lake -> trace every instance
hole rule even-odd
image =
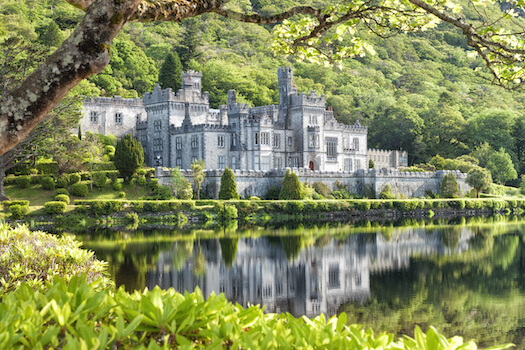
[[[398,226],[394,223],[341,224],[306,227],[299,224],[285,228],[260,228],[238,229],[234,226],[212,230],[192,230],[158,229],[136,230],[118,229],[94,231],[78,236],[86,248],[94,250],[98,258],[109,262],[108,270],[118,286],[124,285],[127,290],[140,290],[146,287],[174,288],[182,293],[199,287],[205,296],[215,293],[224,293],[229,300],[244,305],[261,304],[267,312],[288,312],[296,316],[332,315],[345,311],[350,321],[380,330],[412,335],[414,327],[418,323],[425,331],[431,324],[448,335],[457,334],[477,341],[482,347],[512,341],[519,348],[525,348],[525,221],[498,217],[457,223],[414,221],[412,226]]]

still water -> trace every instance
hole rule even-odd
[[[124,285],[127,290],[160,287],[192,292],[198,285],[205,296],[215,293],[224,293],[228,299],[241,305],[260,304],[269,312],[289,312],[295,316],[306,315],[312,317],[321,313],[332,315],[345,311],[351,321],[378,329],[411,335],[416,324],[425,329],[431,324],[447,334],[459,334],[484,346],[507,342],[514,342],[519,350],[525,347],[525,222],[515,221],[464,225],[438,225],[422,223],[415,227],[396,227],[390,224],[383,224],[376,227],[359,227],[341,224],[331,227],[265,229],[200,231],[183,232],[175,230],[121,231],[106,231],[79,236],[86,248],[94,250],[98,258],[109,262],[109,270],[117,285]]]

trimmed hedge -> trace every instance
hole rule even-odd
[[[38,162],[36,168],[40,174],[51,175],[56,175],[58,171],[57,163],[55,162]]]
[[[11,214],[11,217],[16,220],[22,219],[29,211],[29,207],[27,206],[16,204],[9,206],[9,210]]]
[[[83,183],[76,183],[71,186],[71,193],[73,196],[82,197],[87,197],[88,195],[88,188],[87,184]]]
[[[59,195],[61,194],[69,196],[69,191],[67,189],[63,188],[57,188],[59,189],[55,190],[55,195]]]
[[[56,187],[59,188],[66,188],[69,184],[69,176],[67,175],[63,175],[59,177],[56,182]]]
[[[46,202],[44,205],[45,210],[48,214],[53,215],[63,214],[65,211],[67,206],[65,202],[59,201],[49,201],[51,202]]]
[[[4,209],[8,210],[10,206],[14,205],[29,206],[29,203],[31,203],[27,200],[6,200],[2,202]]]
[[[17,185],[21,188],[27,188],[30,186],[31,182],[31,176],[27,175],[20,175],[22,176],[18,176],[16,181]]]
[[[107,179],[106,173],[102,172],[94,172],[93,175],[93,184],[96,188],[101,189],[106,185]]]
[[[48,190],[54,190],[55,188],[55,182],[53,178],[48,176],[41,178],[41,185],[43,189]]]
[[[58,201],[66,203],[67,206],[70,202],[70,199],[68,195],[63,194],[59,194],[55,196],[55,201]]]
[[[75,184],[81,181],[81,175],[77,173],[73,173],[69,175],[69,180],[70,184]]]

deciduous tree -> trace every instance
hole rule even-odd
[[[479,192],[487,188],[492,182],[492,178],[490,172],[486,169],[479,167],[474,167],[467,175],[466,182],[476,190],[477,197],[479,198]]]
[[[201,185],[206,175],[205,170],[205,165],[204,160],[200,159],[192,162],[191,167],[191,168],[193,172],[193,177],[194,183],[196,188],[195,189],[197,196],[197,200],[201,199],[200,198],[200,195]]]

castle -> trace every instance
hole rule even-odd
[[[85,115],[81,123],[82,130],[105,134],[113,134],[118,137],[131,132],[141,143],[144,149],[146,162],[149,166],[189,169],[193,160],[204,159],[206,169],[223,169],[227,166],[233,169],[263,171],[279,168],[302,168],[323,172],[353,172],[359,169],[366,169],[371,158],[378,167],[394,168],[407,165],[407,153],[399,151],[367,150],[367,128],[357,122],[353,125],[345,125],[337,122],[331,109],[327,109],[324,95],[318,96],[314,90],[308,94],[298,93],[292,81],[292,68],[278,68],[279,104],[255,107],[237,102],[235,89],[228,91],[228,102],[219,109],[211,109],[207,92],[202,93],[201,88],[202,73],[193,71],[182,72],[182,89],[175,93],[170,89],[163,89],[157,84],[151,93],[145,93],[143,98],[127,99],[120,97],[86,99],[84,103]]]

